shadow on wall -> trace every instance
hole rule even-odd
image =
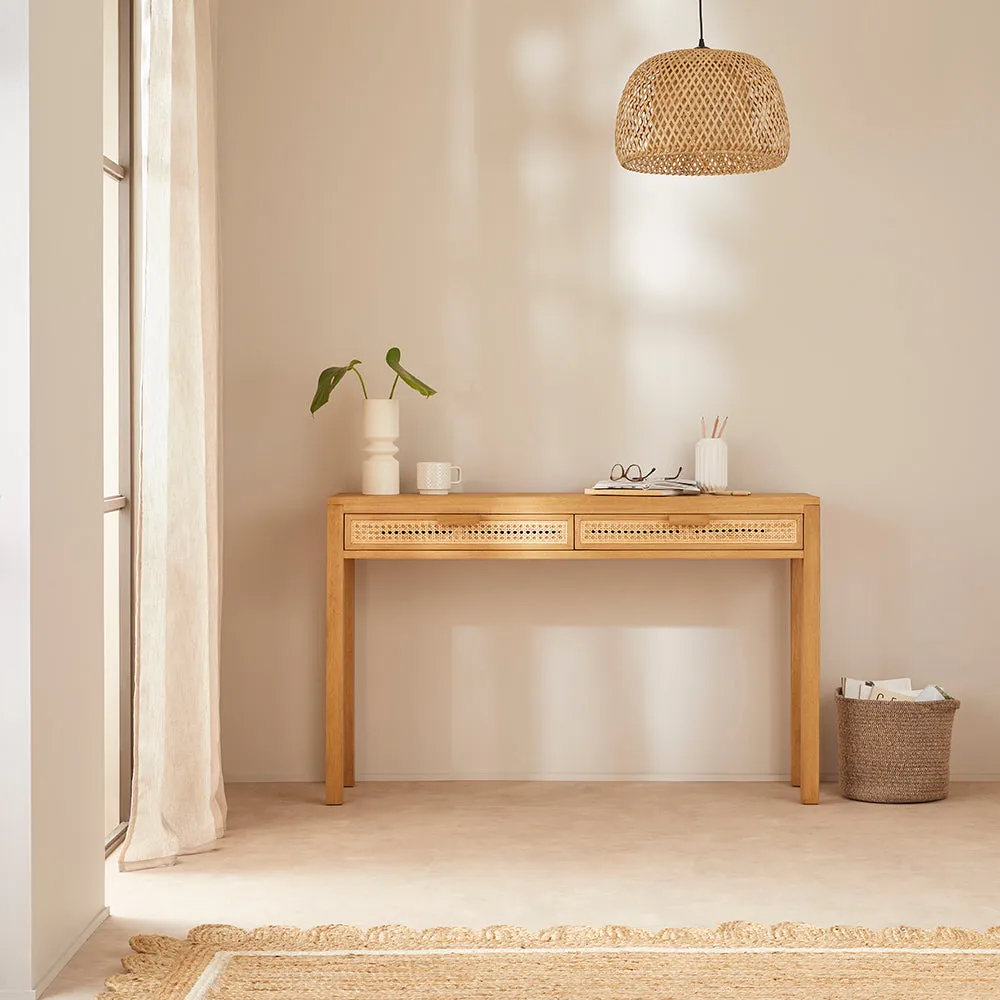
[[[708,404],[732,397],[732,376],[725,352],[725,320],[741,298],[737,263],[731,258],[732,234],[744,224],[741,189],[734,183],[628,175],[615,161],[612,134],[618,95],[644,39],[683,37],[675,5],[616,4],[571,2],[455,3],[439,7],[448,17],[438,36],[451,46],[440,54],[448,66],[448,116],[438,156],[446,184],[438,209],[412,236],[422,241],[432,225],[442,243],[441,272],[430,284],[438,293],[428,318],[444,344],[447,424],[439,427],[452,451],[466,459],[469,489],[577,489],[621,459],[662,466],[690,462],[698,415]]]
[[[842,672],[879,673],[889,662],[921,679],[979,686],[984,703],[1000,706],[979,664],[1000,651],[985,618],[971,619],[944,579],[913,569],[950,558],[923,531],[937,501],[920,483],[941,455],[967,451],[954,407],[989,413],[995,309],[980,302],[988,254],[952,251],[987,241],[986,216],[974,211],[992,182],[975,172],[928,203],[927,188],[953,169],[930,149],[924,163],[905,152],[926,143],[926,125],[913,108],[933,106],[941,75],[909,76],[906,94],[891,81],[937,38],[934,5],[886,2],[863,35],[838,4],[716,3],[705,30],[710,45],[750,50],[771,64],[784,88],[793,127],[789,164],[766,174],[726,178],[659,178],[623,172],[613,154],[613,124],[619,93],[631,69],[655,51],[695,44],[696,5],[645,0],[374,0],[367,2],[221,0],[220,104],[225,362],[226,589],[224,619],[224,736],[227,774],[241,778],[317,779],[322,773],[323,497],[360,486],[357,388],[346,384],[314,421],[306,413],[316,371],[356,356],[376,370],[387,346],[398,343],[408,364],[441,391],[432,401],[402,396],[402,489],[412,491],[417,460],[458,461],[470,490],[578,490],[620,461],[691,470],[698,417],[728,412],[732,484],[754,489],[803,489],[824,496],[824,697]],[[786,770],[784,565],[655,565],[365,566],[359,577],[358,645],[361,770],[372,774],[771,774]],[[986,592],[998,582],[971,526],[956,525],[947,543],[967,591]],[[974,127],[996,74],[986,57],[971,71],[956,46],[956,88],[970,95],[952,131]],[[680,684],[694,718],[711,707],[714,725],[676,728],[667,691]],[[948,327],[956,354],[941,354],[933,336],[959,301],[961,325]],[[906,426],[906,438],[894,448],[872,448],[872,429]],[[1000,492],[994,473],[971,505],[985,512]],[[734,676],[758,679],[739,700],[719,694]],[[682,649],[697,679],[686,681],[665,649]],[[887,53],[880,40],[891,27],[903,47]],[[832,770],[834,745],[827,726],[823,770]],[[930,406],[932,378],[952,402]],[[741,734],[721,755],[718,732]]]
[[[368,778],[645,778],[778,776],[787,770],[788,712],[784,671],[774,662],[771,636],[787,620],[784,580],[772,576],[761,583],[752,564],[687,563],[686,590],[653,573],[636,575],[633,563],[515,564],[489,564],[489,579],[468,563],[361,567],[359,595],[393,610],[387,618],[366,628],[359,649],[359,773]],[[719,609],[703,596],[724,591],[731,582],[742,588],[738,599]],[[443,594],[448,603],[443,612],[434,600]],[[484,591],[500,594],[500,608]],[[771,772],[759,770],[773,760]]]
[[[742,259],[739,235],[752,219],[746,179],[652,178],[624,172],[615,160],[612,135],[618,93],[651,37],[686,38],[680,5],[563,3],[448,3],[434,32],[447,95],[443,132],[420,149],[438,162],[416,209],[421,217],[399,235],[424,262],[412,294],[427,310],[415,330],[423,349],[445,365],[441,406],[410,408],[411,440],[437,439],[464,467],[468,490],[578,490],[619,461],[689,469],[698,416],[739,400],[738,375],[733,369],[734,318],[759,285]],[[477,567],[431,575],[422,567],[410,574],[413,593],[399,591],[401,567],[365,566],[361,659],[359,772],[363,776],[515,776],[772,775],[786,770],[787,699],[782,695],[786,642],[780,617],[761,642],[759,622],[737,621],[745,589],[784,593],[780,567],[753,566],[706,576],[686,564],[634,567]],[[708,579],[714,587],[697,591],[710,620],[694,623],[676,612],[689,604],[692,581]],[[385,628],[404,604],[422,609],[411,629]],[[474,595],[473,625],[453,619],[466,593]],[[387,182],[412,206],[412,192],[396,172]],[[520,590],[542,591],[530,606],[513,596]],[[638,590],[659,598],[640,615]],[[440,256],[432,266],[418,247],[430,243]],[[412,652],[406,636],[435,635]],[[419,457],[405,442],[404,472]],[[610,600],[607,589],[624,588],[628,600]],[[748,627],[757,641],[738,640]]]

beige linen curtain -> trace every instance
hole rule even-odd
[[[216,152],[210,0],[145,0],[139,5],[141,34],[138,241],[140,253],[139,395],[137,496],[135,741],[131,820],[119,862],[123,870],[175,863],[178,855],[209,849],[225,830],[226,805],[222,780],[219,723],[220,565],[219,471],[219,327],[217,243]]]

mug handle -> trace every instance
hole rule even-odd
[[[451,466],[451,474],[450,485],[458,485],[462,483],[462,469],[458,466]],[[454,478],[456,472],[458,478]]]

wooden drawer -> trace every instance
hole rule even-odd
[[[636,515],[576,516],[576,549],[678,548],[683,549],[802,549],[802,515],[733,516],[723,515],[676,514],[640,516]]]
[[[350,550],[422,549],[469,550],[492,549],[570,549],[574,548],[572,515],[554,516],[511,515],[503,516],[464,514],[428,516],[414,515],[362,515],[346,514],[345,519],[345,549]]]

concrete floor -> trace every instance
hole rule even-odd
[[[106,892],[112,914],[45,993],[46,998],[93,1000],[108,975],[117,973],[131,933],[152,932],[181,936],[199,923],[230,923],[242,926],[399,923],[413,926],[513,924],[534,928],[558,925],[712,926],[725,920],[833,924],[991,927],[1000,924],[1000,784],[954,784],[948,801],[912,806],[882,806],[846,801],[824,785],[819,807],[799,806],[796,789],[772,783],[581,783],[444,782],[363,784],[350,791],[346,807],[324,807],[320,785],[230,785],[229,832],[217,851],[183,858],[175,867],[123,874],[109,861]]]

